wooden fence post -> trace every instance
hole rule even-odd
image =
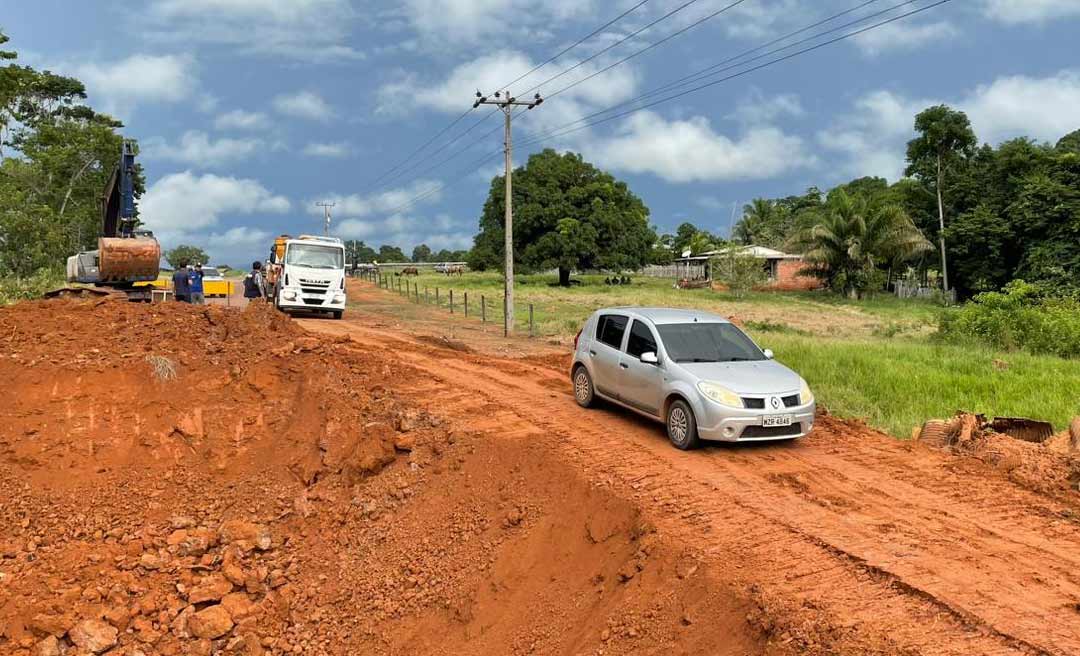
[[[451,314],[455,313],[454,312],[454,293],[452,288],[449,292],[449,309]]]
[[[435,303],[437,307],[440,305],[440,292],[439,287],[435,287]]]
[[[481,313],[482,323],[486,323],[486,305],[485,296],[481,294]]]
[[[467,318],[469,315],[469,308],[468,293],[467,290],[464,294],[464,316]]]
[[[530,338],[534,337],[534,330],[533,305],[531,302],[529,305],[529,334]]]

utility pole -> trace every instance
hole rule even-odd
[[[511,124],[513,111],[518,106],[523,106],[530,110],[543,103],[543,99],[538,92],[531,101],[520,101],[513,97],[508,90],[496,91],[493,99],[489,99],[478,90],[473,107],[474,109],[482,105],[496,105],[503,111],[505,118],[505,188],[504,247],[505,255],[504,278],[504,336],[508,337],[513,334],[514,321],[513,280],[513,239],[512,226],[513,222],[512,183],[512,131]]]
[[[323,207],[324,211],[324,236],[329,236],[329,230],[331,219],[330,209],[336,205],[336,203],[321,202],[317,202],[315,206]]]

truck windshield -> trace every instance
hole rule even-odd
[[[311,244],[289,244],[284,264],[319,269],[342,269],[344,265],[344,254],[341,248]]]
[[[669,357],[676,362],[725,362],[758,361],[765,359],[763,352],[737,327],[728,323],[689,323],[685,324],[662,324],[656,327]]]

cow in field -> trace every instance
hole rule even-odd
[[[419,276],[419,271],[417,267],[406,267],[401,270],[401,275],[408,276]]]
[[[464,267],[459,265],[455,266],[447,266],[445,272],[447,276],[454,276],[452,275],[462,276],[464,272]]]

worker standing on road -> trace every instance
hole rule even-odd
[[[172,277],[175,300],[179,302],[190,302],[190,281],[185,263],[181,263],[177,268]]]
[[[201,305],[205,303],[204,289],[203,284],[203,272],[201,263],[196,263],[194,269],[189,272],[190,298],[190,303]]]
[[[252,263],[252,269],[244,279],[244,297],[248,299],[265,298],[265,285],[262,275],[262,267],[261,262],[256,261]]]

